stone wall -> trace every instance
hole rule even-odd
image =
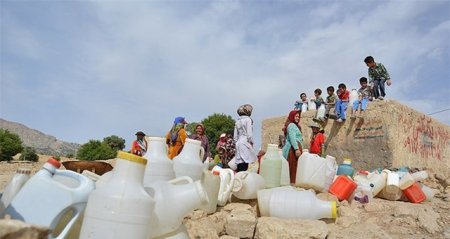
[[[326,153],[337,158],[338,163],[341,163],[343,158],[351,158],[356,169],[365,169],[399,167],[403,166],[432,169],[434,171],[450,175],[450,126],[439,122],[431,117],[412,109],[393,100],[382,101],[369,103],[364,118],[350,119],[350,106],[347,112],[347,120],[344,124],[329,120],[324,125],[326,140]],[[262,125],[262,149],[266,148],[268,143],[278,143],[278,135],[282,134],[281,130],[286,116],[264,119]],[[312,121],[315,111],[302,112],[301,122],[304,144],[308,148],[312,131],[308,126]]]

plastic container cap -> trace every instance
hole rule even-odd
[[[61,167],[61,163],[57,160],[52,157],[48,159],[47,162],[48,163],[52,165],[53,166],[58,169],[59,168]]]
[[[220,175],[220,172],[218,171],[213,171],[213,173],[212,171],[213,175]]]
[[[133,162],[145,165],[147,164],[147,160],[144,158],[137,155],[136,155],[122,151],[118,151],[117,154],[117,158]]]
[[[336,201],[332,201],[331,204],[331,214],[333,219],[336,219],[337,217],[337,206]]]
[[[343,160],[343,164],[346,164],[351,165],[352,162],[351,159],[346,158]]]

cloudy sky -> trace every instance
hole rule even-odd
[[[257,1],[208,1],[192,0],[180,1],[30,1],[0,0],[1,47],[0,52],[0,118],[17,122],[70,142],[85,143],[90,139],[102,139],[107,136],[116,135],[126,139],[128,148],[136,130],[142,130],[153,136],[162,136],[167,132],[176,116],[185,116],[189,122],[197,122],[214,113],[225,113],[237,119],[236,108],[248,102],[254,106],[255,136],[259,144],[261,123],[264,118],[287,115],[301,91],[311,95],[316,87],[325,90],[328,85],[336,86],[343,81],[349,89],[359,87],[358,79],[368,74],[363,60],[368,54],[374,56],[376,61],[384,64],[392,77],[393,85],[387,89],[387,98],[395,99],[426,114],[450,109],[450,0],[376,1],[315,1],[311,0]],[[450,125],[450,110],[431,116]]]

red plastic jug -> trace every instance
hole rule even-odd
[[[415,203],[420,203],[426,200],[426,196],[420,186],[416,181],[414,184],[404,190],[403,191],[404,195],[407,197],[410,202]]]
[[[331,186],[329,190],[330,193],[334,195],[340,200],[348,200],[348,198],[352,195],[353,191],[357,188],[357,184],[355,182],[345,175],[341,175],[336,178],[336,179]]]

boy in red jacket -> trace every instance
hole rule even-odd
[[[340,84],[339,84],[337,92],[338,98],[335,107],[337,118],[336,122],[338,122],[340,123],[345,121],[346,119],[346,113],[347,107],[349,100],[349,96],[350,92],[346,89],[346,85],[342,83]]]

